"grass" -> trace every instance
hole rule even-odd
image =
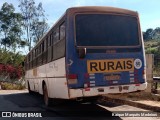
[[[1,82],[1,89],[6,90],[20,90],[25,89],[25,86],[24,86],[20,84],[16,84],[4,82]]]

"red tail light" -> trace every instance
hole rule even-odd
[[[84,74],[85,79],[88,79],[89,78],[89,74],[87,73]]]
[[[68,84],[77,84],[77,80],[78,76],[77,74],[68,74],[67,76],[68,80]]]
[[[142,73],[143,75],[143,80],[144,78],[146,82],[146,69],[144,69]]]
[[[135,84],[135,86],[140,86],[140,84]]]
[[[78,77],[78,75],[76,74],[68,74],[67,77],[69,79],[77,79]]]

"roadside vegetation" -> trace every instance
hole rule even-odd
[[[146,32],[143,32],[143,36],[145,47],[146,53],[152,54],[156,55],[154,56],[156,57],[160,56],[160,27],[155,28],[157,29],[151,29],[151,28],[146,30]]]
[[[21,90],[25,89],[25,85],[20,83],[19,84],[15,83],[3,82],[1,82],[1,89],[4,90]]]
[[[143,35],[145,47],[146,54],[154,54],[154,68],[153,75],[156,76],[160,76],[160,27],[158,27],[155,29],[150,28],[145,31],[144,33],[143,31]]]
[[[46,21],[47,19],[45,15],[45,12],[42,6],[42,2],[37,4],[34,0],[19,0],[19,3],[18,8],[20,12],[16,12],[15,7],[10,3],[4,2],[1,8],[0,9],[0,83],[1,89],[24,89],[24,78],[23,80],[24,74],[24,69],[22,65],[22,63],[24,60],[25,56],[31,49],[40,39],[47,31],[49,27]]]

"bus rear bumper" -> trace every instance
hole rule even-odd
[[[122,85],[109,86],[105,87],[94,87],[90,88],[76,89],[69,89],[70,98],[85,97],[95,96],[107,94],[127,93],[132,92],[140,91],[145,90],[147,86],[147,82],[142,84],[138,84]]]

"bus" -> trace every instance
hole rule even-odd
[[[140,91],[144,91],[147,85],[146,78],[146,65],[144,47],[138,12],[121,8],[90,6],[83,7],[74,7],[67,9],[65,13],[41,39],[28,54],[25,59],[25,75],[26,85],[30,93],[34,91],[44,96],[44,102],[48,107],[55,99],[74,99],[89,98],[106,94],[125,93]]]

